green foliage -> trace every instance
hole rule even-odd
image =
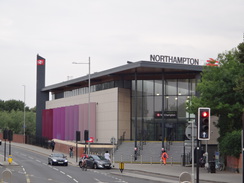
[[[241,145],[240,140],[239,131],[242,127],[242,114],[244,111],[244,42],[238,45],[238,49],[234,49],[225,52],[218,55],[219,67],[208,66],[204,66],[202,77],[197,86],[197,90],[201,95],[198,97],[193,97],[187,104],[187,110],[188,112],[196,114],[199,107],[211,107],[211,114],[219,117],[217,126],[219,129],[220,138],[218,139],[221,146],[221,153],[225,155],[231,155],[239,157],[240,149]]]
[[[239,62],[238,56],[239,52],[235,49],[231,50],[222,54],[219,54],[218,59],[220,66],[218,67],[205,66],[202,73],[202,77],[200,81],[197,86],[197,90],[201,93],[199,98],[193,97],[191,101],[187,104],[189,113],[197,113],[198,107],[211,107],[211,115],[220,116],[218,126],[220,129],[220,135],[225,135],[225,133],[240,129],[242,127],[241,122],[241,117],[244,107],[244,92],[241,92],[239,82],[240,79],[243,80],[243,63]]]
[[[5,101],[0,100],[0,126],[1,130],[7,129],[11,129],[15,134],[23,134],[24,132],[24,113],[23,109],[24,107],[24,103],[20,101],[11,100],[7,101],[3,102]],[[25,122],[26,126],[25,131],[27,135],[35,135],[35,130],[36,126],[35,121],[36,115],[34,109],[31,109],[31,110],[27,107],[26,106],[25,118]]]
[[[226,134],[223,138],[220,144],[220,149],[221,153],[225,156],[230,155],[228,156],[233,156],[237,158],[239,158],[241,151],[241,132],[240,130],[238,131],[233,131]]]

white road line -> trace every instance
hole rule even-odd
[[[53,168],[54,170],[59,171],[59,169],[55,168]]]
[[[78,183],[78,182],[75,178],[74,180],[73,178],[74,182]]]
[[[93,179],[95,180],[99,183],[109,183],[107,182],[103,182],[95,178]]]
[[[65,175],[65,172],[61,171],[59,172]]]
[[[66,176],[72,179],[72,176],[68,175]]]
[[[37,162],[41,163],[41,161],[36,159]]]

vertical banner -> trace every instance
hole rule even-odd
[[[45,87],[45,68],[46,60],[42,57],[38,55],[37,56],[36,65],[37,65],[36,88],[36,136],[38,137],[42,137],[42,112],[45,108],[45,103],[48,99],[49,101],[49,94],[48,92],[44,92],[40,91]]]

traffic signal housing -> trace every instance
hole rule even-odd
[[[198,140],[209,140],[210,138],[210,108],[207,108],[201,107],[199,108],[198,109]]]

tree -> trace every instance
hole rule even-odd
[[[13,110],[15,111],[19,110],[23,110],[24,104],[22,101],[10,100],[6,101],[4,103],[4,110],[9,112]]]
[[[223,140],[221,144],[220,143],[220,147],[221,153],[225,156],[233,156],[237,158],[239,158],[241,153],[241,131],[239,130],[237,131],[233,131],[226,134],[223,138]]]
[[[20,101],[12,100],[6,101],[0,100],[0,127],[2,130],[6,129],[10,129],[16,134],[23,134],[24,132],[24,115],[23,110],[24,106],[24,102]],[[35,112],[35,108],[31,109],[28,108],[30,107],[25,106],[26,111],[25,116],[26,117],[25,122],[25,133],[28,135],[35,135],[35,131],[36,127],[35,122],[35,116],[36,116]]]
[[[234,49],[230,50],[218,55],[219,66],[217,67],[205,66],[203,70],[202,75],[201,81],[197,84],[197,89],[200,93],[200,98],[193,97],[191,101],[187,104],[188,108],[188,112],[196,114],[198,107],[211,107],[211,115],[215,115],[219,117],[218,125],[219,129],[220,137],[219,141],[229,132],[241,129],[242,125],[241,120],[242,113],[244,108],[244,98],[243,85],[240,85],[240,81],[243,81],[243,68],[244,43],[238,44],[238,49]]]

